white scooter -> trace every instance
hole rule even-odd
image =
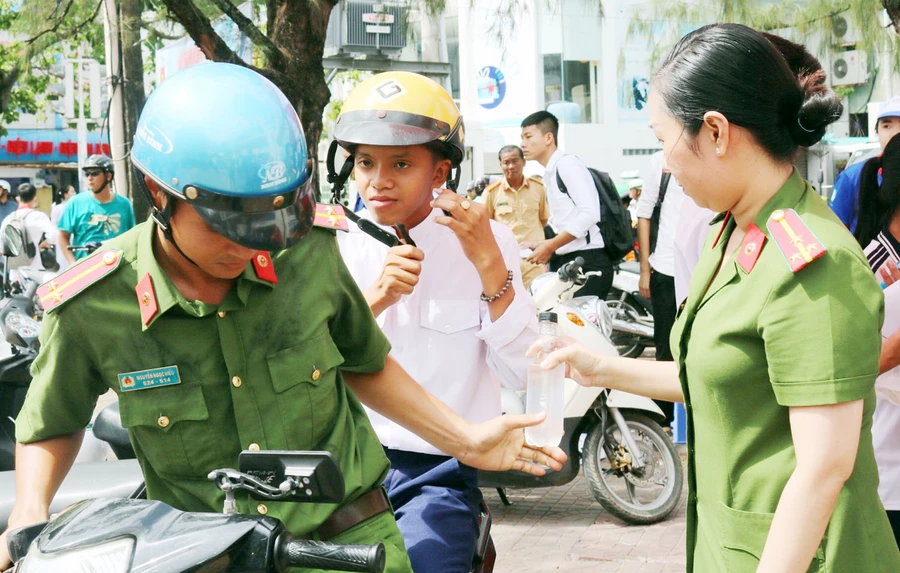
[[[684,476],[680,457],[671,439],[662,429],[663,413],[651,399],[615,390],[582,386],[570,379],[565,379],[564,438],[560,446],[569,457],[562,470],[538,477],[515,471],[499,472],[479,472],[480,486],[497,488],[504,503],[509,503],[502,488],[526,488],[563,485],[574,479],[582,465],[593,495],[606,510],[628,523],[643,524],[658,522],[670,514],[677,506],[681,495]],[[573,339],[593,352],[606,356],[617,356],[617,350],[610,340],[612,319],[605,303],[595,296],[573,298],[573,294],[593,273],[582,273],[583,260],[579,258],[554,273],[547,273],[536,278],[530,288],[539,312],[555,312],[559,318],[558,333]],[[524,413],[524,393],[503,388],[501,394],[503,413]]]
[[[639,286],[640,278],[639,262],[621,262],[616,268],[611,288],[606,299],[606,303],[612,316],[613,331],[611,339],[620,355],[633,358],[641,355],[646,347],[654,347],[654,321],[651,302],[640,294]]]

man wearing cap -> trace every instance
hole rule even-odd
[[[838,177],[834,185],[834,190],[829,204],[832,209],[851,232],[855,232],[859,208],[858,203],[859,183],[864,161],[860,161],[846,168]],[[883,103],[879,111],[875,128],[880,146],[882,152],[893,136],[900,131],[900,96],[894,96]]]
[[[10,198],[11,187],[8,181],[0,179],[0,222],[9,215],[17,210],[18,206],[16,202]]]

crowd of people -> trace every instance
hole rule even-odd
[[[10,185],[6,180],[0,180],[0,240],[6,240],[7,229],[11,224],[18,229],[24,246],[31,245],[27,250],[29,257],[24,252],[10,260],[10,271],[25,267],[56,272],[64,270],[71,264],[89,254],[88,249],[73,252],[68,246],[83,246],[92,243],[100,244],[125,232],[135,225],[135,217],[130,200],[114,192],[113,187],[114,167],[111,159],[104,155],[93,155],[88,158],[82,170],[88,192],[79,194],[73,185],[53,189],[53,203],[48,213],[38,208],[37,188],[30,183],[20,183],[13,197]]]
[[[333,217],[317,217],[303,132],[294,109],[271,82],[250,70],[228,64],[205,64],[175,74],[155,89],[140,116],[132,156],[152,218],[102,246],[100,271],[77,289],[61,289],[47,309],[32,385],[17,422],[17,495],[10,528],[46,520],[50,501],[70,467],[99,394],[114,390],[144,474],[148,496],[188,511],[219,511],[224,497],[205,476],[216,467],[233,467],[241,450],[329,450],[344,473],[346,497],[338,506],[235,499],[237,511],[279,517],[293,534],[343,543],[386,543],[388,571],[469,572],[476,545],[479,493],[476,468],[541,474],[566,460],[560,448],[536,448],[525,443],[523,428],[541,422],[543,415],[500,416],[499,385],[522,388],[530,355],[539,347],[535,305],[525,288],[537,273],[581,257],[586,271],[599,271],[575,294],[607,297],[618,258],[611,255],[596,178],[579,157],[559,150],[557,117],[539,110],[521,122],[521,144],[500,149],[501,180],[479,180],[464,193],[456,192],[465,148],[463,118],[448,92],[426,77],[403,72],[380,73],[359,85],[345,100],[333,135],[349,166],[334,173],[335,197],[352,173],[364,207],[357,216],[398,237],[393,247],[375,241],[356,226],[334,238]],[[546,369],[566,362],[576,381],[685,404],[688,416],[687,570],[692,571],[899,571],[900,550],[890,528],[898,522],[891,477],[900,473],[900,450],[894,444],[900,408],[876,398],[877,376],[900,365],[900,334],[881,337],[885,295],[900,278],[897,265],[900,248],[900,138],[885,141],[883,155],[861,168],[855,238],[792,165],[798,149],[817,143],[843,109],[820,64],[802,46],[737,24],[705,26],[683,37],[655,71],[647,99],[651,128],[662,145],[634,203],[643,295],[651,299],[657,319],[657,362],[596,356],[576,344],[557,349],[541,362]],[[71,197],[59,216],[59,246],[109,238],[135,225],[129,203],[111,191],[112,168],[98,159],[86,173],[91,193]],[[123,373],[154,373],[174,367],[169,383],[135,392],[123,386]],[[888,101],[879,120],[879,134],[899,115]],[[542,178],[524,177],[527,159],[543,165]],[[176,143],[162,152],[157,137]]]

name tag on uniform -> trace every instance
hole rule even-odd
[[[168,366],[164,367],[121,374],[117,374],[120,387],[123,392],[146,389],[180,384],[181,382],[177,366]]]

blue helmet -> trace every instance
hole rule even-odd
[[[131,157],[136,169],[150,178],[167,193],[190,204],[215,231],[240,245],[263,250],[277,250],[289,247],[299,241],[311,228],[315,209],[305,137],[295,109],[277,87],[258,73],[237,65],[222,63],[208,63],[190,67],[168,78],[154,90],[144,106],[137,126]],[[154,211],[153,217],[169,235],[168,220],[171,211],[169,206],[164,212]]]

